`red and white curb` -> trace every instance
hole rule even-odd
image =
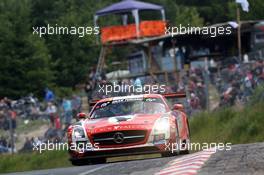
[[[216,150],[214,149],[207,149],[209,150],[204,150],[199,152],[184,156],[176,159],[168,163],[168,167],[167,167],[163,169],[159,172],[154,175],[193,175],[197,173],[198,171],[202,166],[210,157],[210,156],[216,152]]]

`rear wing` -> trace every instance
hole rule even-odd
[[[186,97],[187,97],[185,92],[177,92],[173,93],[163,94],[163,97],[166,98],[169,105],[170,106],[172,106],[176,104],[185,104],[186,102]]]
[[[178,92],[174,93],[162,94],[166,99],[177,98],[186,98],[186,93],[184,92]]]
[[[167,99],[173,99],[182,98],[186,98],[186,93],[184,92],[174,92],[174,93],[160,94]],[[100,99],[97,99],[95,100],[94,100],[90,102],[89,101],[89,106],[90,110]]]

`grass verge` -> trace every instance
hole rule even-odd
[[[264,103],[258,103],[254,105],[248,106],[243,109],[239,111],[232,108],[223,109],[218,111],[210,112],[203,112],[193,117],[190,121],[190,126],[192,142],[199,143],[230,143],[234,144],[247,143],[259,142],[264,141]]]
[[[12,155],[1,155],[0,162],[0,173],[16,172],[21,171],[37,170],[42,169],[46,169],[60,167],[66,167],[71,165],[69,161],[68,160],[68,155],[67,151],[47,151],[43,153],[41,153],[41,154],[37,152],[31,153],[23,153]]]

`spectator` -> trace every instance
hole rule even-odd
[[[72,116],[72,104],[71,100],[65,99],[63,99],[62,106],[64,115],[65,123],[65,128],[66,128],[71,124]]]
[[[51,126],[54,126],[55,118],[57,112],[57,108],[52,102],[48,102],[48,107],[47,105],[46,113],[48,114],[50,121]]]
[[[7,147],[7,141],[5,137],[4,139],[3,135],[0,139],[0,145],[4,147]]]
[[[46,139],[47,140],[51,140],[57,136],[57,130],[53,127],[51,125],[45,133],[44,136]]]
[[[6,139],[7,138],[1,137],[0,140],[0,154],[3,153],[7,153],[9,151],[8,146]]]
[[[9,109],[8,114],[11,120],[11,125],[12,129],[16,129],[17,125],[16,119],[17,115],[15,111],[11,110],[10,111]]]
[[[202,109],[206,109],[206,97],[204,84],[203,84],[201,82],[197,83],[197,85],[196,94],[200,101],[200,104]]]
[[[62,129],[61,128],[61,123],[60,118],[57,114],[55,117],[55,128],[58,130]]]
[[[55,97],[54,93],[52,93],[54,92],[49,89],[47,87],[45,90],[45,100],[46,102],[50,102],[54,101]]]
[[[85,85],[85,89],[84,89],[87,95],[88,100],[88,104],[92,98],[92,92],[93,88],[92,81],[86,81]]]
[[[192,111],[195,111],[201,109],[200,101],[198,97],[193,93],[191,93],[191,96],[189,101],[190,105]]]
[[[20,151],[23,152],[28,152],[33,150],[33,142],[32,144],[33,137],[31,140],[27,137],[26,136],[26,140],[24,144],[24,145]]]
[[[136,78],[134,82],[134,84],[135,88],[143,86],[142,85],[140,78]]]
[[[252,93],[253,84],[252,83],[252,74],[250,74],[249,71],[247,75],[244,79],[244,96],[247,97],[251,95]]]
[[[81,98],[79,96],[73,95],[72,102],[71,100],[72,106],[72,116],[77,116],[77,115],[81,110]]]

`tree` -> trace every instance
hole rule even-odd
[[[0,96],[7,96],[15,98],[26,95],[30,92],[40,95],[46,86],[50,85],[53,76],[49,67],[50,61],[50,56],[43,40],[37,37],[32,35],[30,21],[30,11],[31,1],[27,0],[16,1],[16,0],[5,0],[0,2],[0,9],[1,13],[0,20],[1,24],[0,29],[0,58],[1,62],[0,67],[1,72],[0,77]]]
[[[204,20],[206,24],[211,24],[229,21],[233,21],[236,20],[236,8],[237,4],[236,4],[235,0],[202,0],[204,1],[198,0],[177,0],[176,2],[181,5],[190,7],[194,5],[197,9],[200,15]],[[247,12],[241,14],[241,20],[256,20],[263,19],[264,13],[263,9],[264,5],[263,0],[248,0],[250,6],[249,9],[250,9],[249,13],[245,13]]]
[[[96,45],[96,36],[92,35],[86,35],[82,38],[77,35],[47,35],[40,37],[32,34],[32,27],[37,27],[50,25],[55,26],[82,27],[93,26],[93,16],[97,10],[120,0],[19,0],[0,0],[0,62],[1,60],[0,68],[1,72],[0,77],[0,96],[19,97],[32,92],[40,96],[45,87],[49,87],[65,91],[73,88],[78,84],[83,83],[90,68],[96,64],[99,56],[100,46]],[[198,26],[216,23],[236,20],[236,5],[235,0],[176,0],[141,0],[144,1],[162,5],[165,9],[167,18],[172,26],[183,25]],[[263,18],[264,14],[263,10],[264,6],[263,0],[248,0],[250,4],[250,13],[241,12],[241,20],[253,20]],[[115,49],[107,59],[107,64],[124,56],[128,52],[124,49]],[[118,19],[112,16],[109,18],[100,18],[101,22],[110,24],[114,24]]]

